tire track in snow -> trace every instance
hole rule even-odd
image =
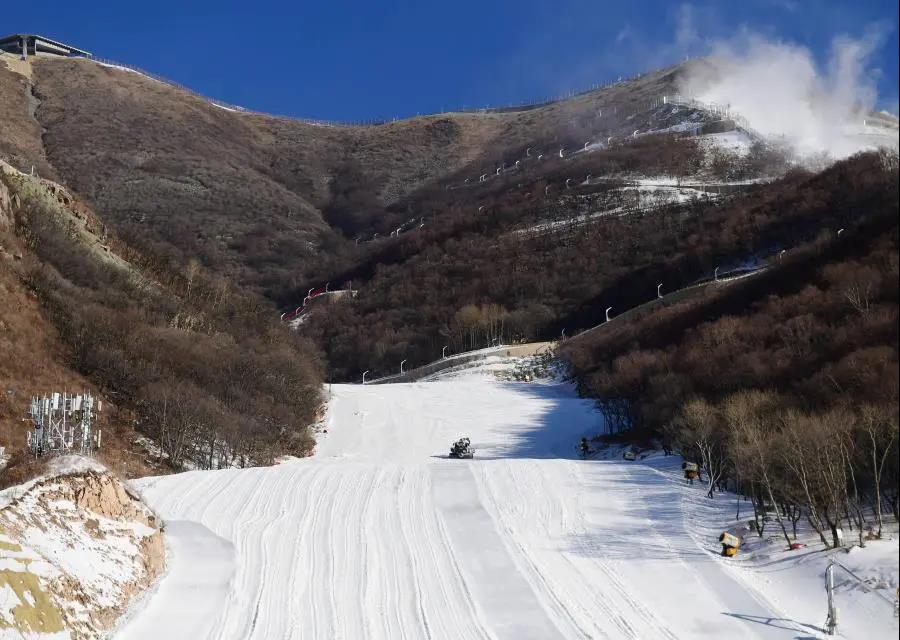
[[[673,500],[680,504],[680,538],[687,549],[701,552],[706,561],[696,564],[699,577],[718,597],[724,613],[760,619],[779,619],[793,627],[766,625],[758,625],[746,631],[754,637],[771,638],[784,638],[795,633],[809,634],[809,629],[792,622],[772,603],[761,593],[751,585],[739,581],[734,573],[737,568],[703,546],[702,542],[692,532],[689,524],[686,519],[692,511],[685,506],[688,490],[683,482],[657,469],[644,465],[640,465],[641,471],[646,474],[652,474],[663,487],[673,494]],[[682,556],[684,552],[673,547],[673,552]],[[742,609],[738,613],[733,610]]]
[[[670,640],[676,640],[677,636],[672,633],[667,624],[660,620],[642,601],[640,597],[632,592],[632,588],[622,580],[619,572],[615,570],[612,564],[601,557],[597,559],[598,568],[615,588],[614,590],[627,606],[636,613],[638,618],[649,628],[653,629],[658,637]],[[623,615],[617,614],[618,622],[635,638],[641,638],[641,629],[636,629]],[[576,472],[590,468],[596,469],[589,463],[575,467]],[[586,554],[589,550],[584,543],[585,538],[583,535],[579,540],[581,544],[582,552]],[[640,500],[642,497],[635,495],[634,499]]]
[[[254,557],[252,565],[269,568],[271,555],[269,550],[268,533],[283,516],[283,512],[279,514],[272,507],[279,493],[269,490],[262,490],[267,480],[266,475],[259,473],[249,510],[255,516],[246,522],[246,528],[253,534],[240,536],[242,540],[253,540],[257,543],[250,549],[243,548],[244,554],[250,553]],[[241,573],[241,587],[236,592],[246,594],[253,599],[252,607],[246,609],[250,614],[247,638],[252,638],[256,635],[260,608],[265,594],[266,584],[258,577],[245,569]],[[204,515],[209,512],[210,506],[206,505],[203,512]],[[244,586],[249,584],[254,586]]]
[[[283,605],[288,614],[288,624],[289,638],[299,637],[301,626],[301,606],[294,602],[297,592],[297,579],[302,573],[304,559],[302,542],[303,531],[298,531],[294,540],[293,547],[288,565],[291,569],[283,599]],[[295,529],[294,523],[300,524],[308,521],[310,513],[315,507],[313,498],[316,494],[313,483],[309,481],[309,476],[318,479],[314,471],[310,470],[302,477],[303,485],[309,489],[305,491],[294,490],[293,495],[293,502],[291,508],[294,520],[291,524],[291,530]]]
[[[524,544],[515,537],[513,529],[503,520],[497,507],[497,498],[485,474],[488,467],[481,467],[478,486],[480,499],[496,522],[495,526],[506,534],[503,539],[517,563],[523,568],[522,572],[540,595],[549,600],[548,607],[553,613],[557,626],[572,626],[571,633],[567,637],[593,638],[593,636],[578,623],[569,606],[565,604],[552,587],[547,576],[543,574],[535,560],[528,552]],[[526,486],[524,479],[517,474],[514,466],[510,465],[505,469],[513,473],[515,486],[520,488]],[[560,513],[566,513],[562,508]]]
[[[597,422],[592,408],[557,384],[514,385],[463,377],[458,381],[387,387],[335,387],[327,436],[320,444],[320,455],[271,468],[189,473],[139,482],[149,503],[165,518],[198,521],[233,544],[237,565],[226,608],[197,614],[220,619],[221,640],[322,638],[352,640],[504,640],[508,638],[688,638],[793,637],[789,633],[723,616],[724,612],[770,611],[728,568],[698,549],[685,516],[684,494],[663,478],[626,462],[584,462],[539,458],[561,452]],[[435,458],[453,438],[465,434],[479,445],[479,457],[470,462]]]
[[[328,469],[321,469],[317,471],[323,475],[324,484],[318,498],[312,520],[309,524],[311,543],[307,548],[310,563],[309,580],[306,590],[311,602],[310,609],[315,637],[335,637],[332,625],[334,614],[331,601],[330,590],[331,586],[328,580],[332,579],[332,552],[329,536],[330,523],[322,524],[334,507],[336,496],[333,485],[332,475]],[[326,593],[330,594],[327,598],[322,595]]]
[[[336,638],[351,639],[370,636],[364,611],[362,595],[367,565],[367,542],[363,527],[371,505],[377,478],[375,468],[361,467],[358,473],[354,473],[347,492],[352,501],[339,504],[333,514],[332,525],[333,537],[330,545],[338,552],[334,554],[334,578],[331,588],[331,597],[335,612]],[[339,606],[342,594],[348,606]],[[346,598],[347,594],[355,594],[355,602]]]
[[[308,507],[304,511],[302,518],[296,522],[299,532],[296,542],[296,559],[283,604],[292,613],[290,617],[292,624],[291,636],[302,637],[301,631],[305,628],[304,621],[313,630],[318,628],[318,616],[316,607],[309,607],[312,591],[316,588],[312,577],[315,572],[315,563],[318,553],[307,553],[312,549],[317,551],[313,538],[313,527],[321,506],[321,498],[325,492],[327,484],[326,474],[320,468],[314,467],[310,479],[303,487]]]
[[[416,492],[416,508],[410,508],[409,515],[410,527],[417,532],[413,538],[420,541],[419,550],[420,559],[423,565],[422,579],[427,585],[423,607],[428,618],[435,621],[432,629],[435,638],[457,638],[461,640],[484,640],[492,637],[485,628],[484,621],[475,607],[473,599],[460,572],[459,563],[446,531],[433,503],[431,475],[427,467],[421,467],[419,475],[422,483],[421,490]]]
[[[530,638],[537,640],[547,640],[564,637],[548,616],[526,580],[522,577],[508,553],[492,520],[479,501],[476,483],[467,463],[433,464],[432,471],[434,500],[441,514],[454,546],[465,551],[459,557],[462,573],[468,580],[471,591],[476,595],[476,603],[494,636],[499,639],[524,640]],[[505,576],[501,585],[492,578],[493,574]]]
[[[357,528],[358,544],[361,556],[361,563],[360,574],[357,578],[357,607],[360,613],[360,627],[362,631],[362,637],[368,638],[372,636],[370,622],[365,612],[364,605],[366,598],[366,590],[369,578],[369,572],[371,544],[366,533],[366,524],[369,520],[371,511],[378,486],[379,478],[379,471],[373,468],[367,472],[370,477],[370,481],[368,485],[368,492],[361,510]]]
[[[490,504],[492,513],[507,533],[506,540],[515,547],[537,589],[544,592],[560,618],[575,627],[572,634],[580,632],[585,637],[597,637],[642,639],[648,637],[648,630],[653,630],[653,637],[672,638],[664,624],[635,599],[628,596],[626,588],[611,569],[585,545],[584,508],[580,501],[582,484],[572,470],[582,463],[568,461],[540,462],[508,461],[482,465],[480,477],[486,504]],[[527,539],[536,537],[543,546],[549,543],[563,548],[549,556],[537,550]],[[574,538],[579,558],[572,561],[572,554],[564,550],[569,538]],[[555,495],[540,490],[542,486],[558,487]],[[637,628],[629,620],[629,615],[642,621],[642,628]],[[588,563],[594,571],[586,572]],[[522,527],[527,522],[527,533]],[[564,565],[569,571],[560,571]]]
[[[640,512],[645,523],[643,544],[663,556],[665,561],[651,581],[633,574],[629,577],[631,583],[664,582],[668,580],[672,584],[666,591],[686,594],[688,599],[703,602],[706,609],[719,614],[711,616],[703,625],[698,623],[696,612],[686,607],[670,607],[669,624],[676,624],[687,637],[701,632],[734,638],[793,638],[796,631],[766,624],[747,623],[738,616],[754,616],[760,619],[779,618],[783,616],[762,601],[755,589],[731,578],[717,557],[698,545],[689,532],[682,503],[683,487],[677,486],[672,479],[644,465],[614,463],[622,480],[616,484],[616,491],[628,491],[635,500],[635,511]],[[674,510],[676,517],[667,517],[664,510]],[[672,605],[656,599],[655,604]],[[660,529],[664,522],[666,526],[665,532]],[[643,487],[643,491],[634,491],[638,487]]]
[[[444,521],[437,514],[437,509],[435,509],[435,518],[436,528],[439,533],[438,538],[441,542],[440,549],[449,560],[451,573],[455,583],[462,594],[465,605],[465,609],[476,623],[480,633],[479,638],[487,638],[495,640],[495,636],[489,631],[484,617],[479,609],[462,573],[459,562]],[[429,487],[431,491],[430,496],[434,494],[433,483]],[[462,620],[466,618],[460,617],[456,620]]]
[[[424,638],[431,640],[433,636],[430,627],[424,608],[424,597],[420,578],[421,572],[417,558],[415,540],[408,529],[412,518],[407,506],[414,500],[413,486],[418,473],[404,470],[398,496],[398,504],[401,510],[400,525],[400,531],[403,537],[405,549],[410,550],[410,557],[411,573],[414,589],[416,608]],[[409,481],[410,474],[413,478],[413,482]]]

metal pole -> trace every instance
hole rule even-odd
[[[826,631],[827,635],[835,635],[838,622],[837,615],[837,609],[834,600],[834,568],[835,564],[832,559],[826,570],[826,589],[828,605],[828,614],[826,622]]]
[[[657,289],[657,295],[658,299],[662,299],[663,297],[662,292],[661,294],[662,283],[659,283]]]
[[[609,312],[611,311],[613,307],[607,307],[605,313],[605,318],[608,323],[610,320]]]
[[[400,374],[402,375],[404,372],[404,365],[407,360],[405,359],[401,361],[400,366]]]
[[[445,345],[442,349],[442,359],[445,359],[446,357],[446,351],[449,345]]]
[[[366,383],[366,376],[369,372],[369,370],[367,370],[363,372],[362,377],[362,384],[365,385]]]
[[[716,267],[714,271],[714,280],[717,281],[718,281],[718,277],[719,267]]]

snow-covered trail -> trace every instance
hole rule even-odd
[[[169,569],[153,594],[147,608],[136,619],[123,621],[116,636],[122,640],[152,640],[181,637],[200,638],[215,638],[221,635],[221,617],[195,615],[199,611],[207,612],[224,609],[227,605],[234,571],[235,556],[233,546],[199,523],[186,521],[170,521],[166,523]]]
[[[686,487],[648,466],[620,461],[579,461],[574,449],[580,436],[597,431],[599,418],[590,403],[576,398],[569,387],[554,383],[502,383],[471,373],[454,380],[378,386],[334,386],[326,434],[315,457],[270,468],[187,473],[138,481],[146,499],[166,520],[198,522],[234,546],[234,573],[225,607],[197,605],[196,617],[216,620],[214,636],[185,628],[184,638],[460,639],[651,638],[794,638],[810,631],[787,621],[769,625],[765,620],[785,618],[731,567],[714,555],[714,540],[704,549],[692,537]],[[479,451],[473,461],[448,460],[445,454],[452,440],[468,434]],[[165,583],[132,624],[158,614]],[[171,573],[192,558],[175,554]]]

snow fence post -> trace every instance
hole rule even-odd
[[[834,600],[834,570],[835,564],[832,558],[826,570],[826,588],[828,607],[828,614],[826,622],[826,631],[827,635],[835,635],[838,622],[838,618],[837,609]]]

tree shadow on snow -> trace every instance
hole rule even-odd
[[[523,421],[521,414],[511,415],[508,423],[498,422],[495,428],[497,435],[474,439],[472,444],[476,451],[475,460],[518,459],[580,459],[579,444],[581,437],[592,437],[603,432],[603,419],[592,401],[579,398],[570,385],[534,383],[499,382],[495,386],[505,393],[513,392],[521,402],[520,407],[534,406],[534,410]]]
[[[598,523],[598,530],[568,537],[568,551],[578,555],[606,560],[625,560],[630,561],[671,559],[686,562],[717,562],[713,550],[705,550],[697,546],[688,529],[692,525],[685,520],[685,514],[677,488],[663,481],[650,471],[637,467],[632,470],[602,462],[594,463],[586,461],[586,465],[598,464],[623,469],[622,474],[582,474],[585,495],[596,493],[619,499],[619,505],[614,522]]]

